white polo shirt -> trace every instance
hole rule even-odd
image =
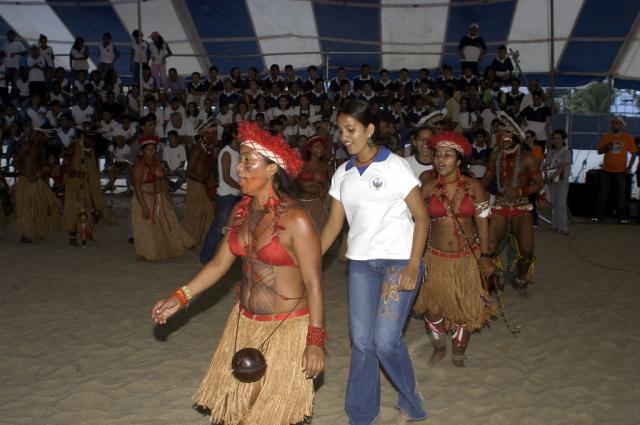
[[[434,168],[432,163],[428,164],[423,163],[418,160],[417,155],[412,155],[405,158],[413,172],[415,177],[419,179],[421,174],[426,171],[432,170]]]
[[[329,194],[343,205],[349,225],[347,258],[354,260],[389,259],[405,260],[410,258],[413,240],[414,223],[405,199],[411,190],[420,184],[406,160],[382,147],[374,160],[361,174],[355,164],[354,157],[342,164],[336,171],[332,179]]]

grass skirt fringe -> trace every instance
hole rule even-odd
[[[192,179],[188,179],[187,182],[185,223],[186,230],[197,243],[202,243],[213,221],[214,215],[214,206],[207,194],[206,186],[202,183]]]
[[[59,211],[59,203],[54,193],[47,183],[40,179],[31,182],[27,177],[20,176],[17,181],[15,194],[16,202],[16,211],[17,219],[16,224],[18,233],[31,241],[35,241],[44,237],[47,233],[59,230],[62,226],[62,220]]]
[[[231,361],[234,354],[236,327],[238,320],[238,305],[231,312],[225,329],[206,374],[193,399],[195,403],[211,410],[211,422],[235,425],[241,422],[246,425],[284,425],[295,424],[303,421],[312,414],[313,391],[313,380],[306,378],[301,366],[302,358],[306,345],[306,337],[309,320],[308,315],[286,319],[270,338],[262,350],[267,364],[266,375],[257,383],[241,383],[234,378],[231,372]],[[261,322],[252,320],[240,314],[239,327],[236,351],[248,347],[257,348],[278,325],[280,321]],[[253,405],[248,404],[255,385],[260,385],[260,391]]]
[[[496,307],[492,302],[490,297],[482,285],[477,261],[470,251],[466,255],[462,254],[457,258],[439,255],[437,250],[431,249],[425,257],[427,271],[424,283],[421,287],[414,306],[414,311],[421,314],[427,311],[437,316],[442,315],[445,319],[445,326],[448,332],[460,324],[466,324],[468,331],[480,330],[496,311]]]
[[[164,194],[157,194],[143,193],[146,204],[149,208],[151,213],[151,219],[144,219],[142,208],[135,195],[132,199],[132,210],[131,215],[135,249],[137,255],[149,261],[161,261],[179,257],[184,254],[186,250],[194,246],[195,242],[180,224],[173,208]]]

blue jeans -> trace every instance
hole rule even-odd
[[[185,168],[179,168],[175,170],[175,175],[167,177],[169,187],[171,192],[174,192],[181,188],[186,181],[187,180]]]
[[[218,244],[224,232],[223,231],[229,220],[230,215],[235,205],[241,198],[240,196],[228,195],[224,196],[216,195],[216,213],[215,218],[207,234],[199,255],[201,264],[205,264],[213,258]]]
[[[375,421],[380,409],[380,365],[399,393],[397,407],[411,418],[417,420],[426,418],[427,414],[422,407],[422,399],[417,391],[412,362],[403,339],[403,328],[421,282],[424,268],[421,264],[417,285],[413,291],[396,291],[398,274],[407,264],[408,260],[393,260],[378,259],[362,261],[351,260],[349,266],[349,324],[352,342],[351,361],[346,396],[345,409],[351,425],[370,425]]]

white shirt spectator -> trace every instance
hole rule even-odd
[[[116,129],[120,127],[120,124],[116,121],[112,119],[108,122],[101,120],[100,123],[100,133],[102,137],[110,141],[113,139],[114,133]]]
[[[126,162],[130,154],[131,150],[130,146],[125,143],[121,148],[113,144],[108,147],[109,152],[114,155],[114,162]]]
[[[485,108],[482,112],[481,114],[483,129],[488,132],[491,133],[491,125],[493,121],[493,120],[497,118],[497,115],[489,108]]]
[[[21,41],[15,40],[12,42],[6,42],[3,49],[6,55],[4,63],[7,68],[18,68],[20,60],[20,54],[26,51]],[[12,54],[16,53],[18,54],[12,57]]]
[[[16,89],[17,87],[19,93],[19,97],[24,98],[28,98],[30,94],[29,87],[29,81],[24,81],[20,78],[19,77],[16,81]]]
[[[140,63],[140,45],[134,41],[131,45],[133,52],[133,57],[132,59],[134,63]],[[142,63],[148,63],[149,59],[148,55],[149,43],[143,40],[142,43]]]
[[[52,113],[54,112],[50,110],[46,112],[46,118],[50,125],[51,125],[55,128],[59,127],[58,126],[59,119],[62,114],[62,110],[56,114]]]
[[[311,124],[309,124],[305,127],[295,126],[293,127],[293,131],[296,136],[303,135],[309,138],[316,134],[316,130],[314,126]]]
[[[230,195],[237,196],[241,196],[241,191],[227,184],[223,178],[222,163],[222,159],[225,153],[228,153],[230,157],[230,167],[229,174],[232,180],[236,182],[239,181],[236,168],[239,161],[239,152],[235,150],[229,145],[226,145],[220,152],[218,158],[218,168],[220,176],[217,191],[217,195],[222,196],[226,196]]]
[[[173,147],[168,143],[164,145],[162,153],[162,159],[167,165],[170,170],[175,170],[179,167],[181,163],[186,161],[186,151],[184,145],[180,144],[174,147]]]
[[[117,134],[123,135],[125,138],[125,140],[129,140],[133,138],[137,132],[134,126],[130,125],[128,129],[124,129],[123,125],[121,123],[116,130],[114,131],[116,135]]]
[[[415,177],[419,179],[422,173],[433,169],[433,164],[425,164],[421,162],[417,159],[417,155],[412,155],[405,158],[411,169]]]
[[[224,126],[228,125],[233,123],[233,117],[234,113],[230,108],[226,114],[224,114],[221,112],[216,116],[217,126],[218,141],[221,141],[224,130]]]
[[[88,59],[88,55],[89,53],[86,45],[80,50],[73,48],[71,50],[71,66],[73,70],[89,70]],[[87,58],[84,57],[87,56]]]
[[[420,184],[406,160],[390,152],[385,148],[381,148],[375,159],[361,175],[352,159],[342,164],[336,171],[332,179],[329,194],[342,203],[349,225],[347,258],[354,260],[389,259],[410,259],[413,237],[414,223],[405,199],[411,190]]]
[[[45,58],[45,63],[47,67],[52,68],[54,67],[54,55],[53,50],[51,46],[48,45],[44,48],[40,47],[41,51],[41,55]]]
[[[69,147],[71,143],[75,140],[76,136],[76,130],[74,127],[70,127],[65,132],[63,128],[58,128],[56,131],[59,139],[65,149]]]
[[[45,122],[47,110],[44,106],[40,106],[36,111],[31,105],[27,109],[26,114],[32,123],[34,128],[41,128]]]
[[[179,106],[179,108],[174,110],[171,106],[168,106],[163,109],[164,114],[164,121],[167,122],[171,119],[170,118],[171,114],[175,112],[179,112],[182,116],[183,121],[187,120],[186,119],[186,111],[184,107],[183,106]],[[158,115],[157,118],[161,118]]]
[[[75,105],[71,107],[71,112],[74,120],[77,125],[81,125],[87,123],[91,123],[95,112],[93,107],[89,105],[84,109],[81,109],[79,105]]]
[[[36,59],[29,55],[26,62],[29,69],[29,82],[45,82],[45,74],[44,69],[46,65],[46,61],[44,57],[40,54]],[[30,68],[35,65],[38,67]]]
[[[99,63],[111,64],[115,61],[116,55],[116,49],[113,43],[109,42],[105,47],[101,42],[99,45]]]
[[[184,120],[180,128],[174,127],[171,121],[167,122],[165,132],[165,137],[168,137],[168,133],[171,131],[176,131],[179,136],[187,136],[191,137],[195,136],[195,132],[189,120]]]
[[[165,60],[169,53],[169,49],[167,44],[168,43],[164,42],[162,48],[158,48],[155,43],[151,43],[149,49],[152,64],[157,64],[157,65],[165,63]]]

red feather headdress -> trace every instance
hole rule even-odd
[[[261,129],[256,122],[243,121],[239,123],[239,130],[240,144],[248,146],[275,163],[285,171],[289,176],[293,178],[297,176],[303,167],[304,163],[298,151],[289,146],[284,140],[281,135],[272,135],[269,131]]]
[[[147,144],[153,144],[157,145],[160,143],[160,139],[156,136],[149,136],[143,135],[138,139],[138,143],[141,147]]]
[[[461,153],[465,157],[470,157],[471,155],[472,148],[468,140],[460,133],[448,132],[442,132],[444,133],[439,133],[431,137],[429,141],[429,147],[434,150],[438,147],[442,146],[451,148]]]

